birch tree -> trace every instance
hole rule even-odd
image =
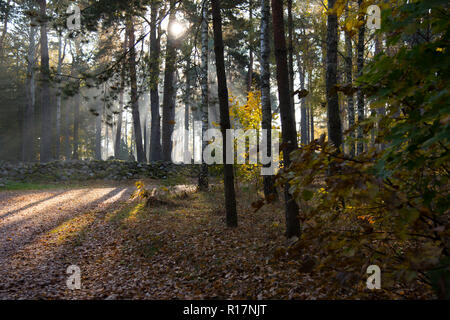
[[[268,142],[269,148],[267,148],[268,156],[272,156],[272,150],[271,146],[272,136],[272,110],[270,88],[270,28],[269,30],[270,22],[270,0],[261,0],[261,57],[260,61],[261,83],[261,94],[262,116],[262,129],[267,131],[266,141]],[[263,180],[264,186],[264,194],[266,199],[270,199],[277,194],[274,185],[273,176],[264,176]],[[269,163],[266,167],[270,167]]]

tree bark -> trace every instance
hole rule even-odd
[[[260,63],[261,81],[261,94],[262,116],[262,129],[267,131],[267,135],[266,140],[268,144],[267,155],[272,157],[272,110],[270,88],[270,28],[269,30],[270,22],[270,0],[261,0],[261,59]],[[263,177],[264,193],[266,199],[270,199],[277,196],[277,192],[274,186],[274,181],[273,176],[267,176],[269,175]],[[269,167],[272,165],[270,164],[264,166]]]
[[[353,85],[353,51],[351,35],[348,31],[345,31],[345,40],[346,54],[345,65],[346,81],[347,85]],[[348,124],[349,128],[352,128],[355,124],[355,115],[354,98],[353,94],[347,96],[347,102]],[[355,147],[355,134],[354,130],[350,130],[349,136],[351,141],[349,144],[349,153],[351,157],[354,157],[356,152]],[[345,11],[348,18],[348,6]]]
[[[305,145],[309,143],[308,126],[307,107],[305,104],[305,99],[301,97],[301,117],[300,124],[301,142],[304,146]],[[301,64],[301,59],[299,54],[297,58],[300,80],[300,85],[302,90],[305,89],[305,69]]]
[[[129,67],[131,90],[131,101],[133,122],[135,142],[137,157],[137,161],[143,163],[147,162],[143,147],[142,131],[139,110],[138,91],[137,84],[136,61],[135,39],[133,18],[129,16],[127,23],[127,30],[129,42]]]
[[[56,102],[56,121],[55,140],[54,138],[55,144],[55,156],[58,161],[60,157],[61,133],[61,112],[62,96],[61,83],[59,83],[61,80],[62,65],[64,56],[63,50],[65,50],[65,47],[63,47],[62,36],[61,32],[58,35],[58,61],[57,68],[58,84]]]
[[[71,155],[72,151],[70,137],[70,122],[71,124],[70,116],[71,106],[73,99],[74,98],[68,98],[66,103],[65,106],[64,118],[65,118],[64,130],[65,142],[64,148],[65,160],[67,161],[71,159]]]
[[[22,152],[23,156],[23,161],[28,162],[33,161],[35,156],[34,152],[35,140],[35,121],[34,117],[35,109],[35,61],[36,48],[35,37],[37,28],[31,24],[29,34],[29,44],[27,60],[27,78],[26,82],[27,102],[23,130]]]
[[[315,134],[314,129],[315,131],[314,124],[314,114],[312,106],[309,107],[310,119],[310,136],[309,134],[310,142],[311,142],[315,140]]]
[[[5,15],[5,20],[4,25],[0,39],[0,64],[3,64],[4,60],[4,44],[5,40],[8,30],[8,26],[10,9],[9,8],[10,0],[8,0],[6,4],[7,9],[8,8]],[[43,0],[39,0],[41,1]]]
[[[376,34],[375,37],[375,55],[381,54],[383,51],[382,35]],[[386,116],[386,107],[384,106],[380,108],[378,112],[379,114],[382,118]],[[386,144],[382,143],[378,145],[378,149],[380,150],[384,150],[385,149],[385,145]],[[381,127],[381,123],[379,120],[378,125],[378,132],[381,130],[380,125]]]
[[[357,143],[357,150],[358,156],[364,152],[364,142],[363,140],[364,136],[363,129],[361,125],[365,118],[365,106],[364,95],[362,90],[358,90],[357,95],[357,104],[358,120]],[[362,75],[362,71],[364,66],[364,51],[365,47],[364,43],[365,39],[365,25],[364,23],[360,26],[358,38],[357,53],[357,65],[358,77]],[[360,12],[359,16],[359,20],[362,21],[364,20],[364,14]],[[362,0],[358,0],[359,9],[361,10],[363,1]]]
[[[201,78],[202,102],[201,110],[202,118],[202,137],[204,137],[206,132],[209,127],[209,105],[208,70],[209,70],[208,65],[209,50],[208,45],[209,41],[208,32],[209,16],[208,11],[208,7],[205,2],[202,10],[203,12],[202,16],[201,35],[202,46],[201,53]],[[201,169],[199,175],[198,183],[198,187],[200,191],[207,191],[209,187],[208,174],[208,165],[203,161],[201,165]],[[206,147],[207,147],[208,143],[202,139],[202,154]]]
[[[252,90],[253,80],[253,66],[254,62],[253,45],[253,27],[252,23],[253,17],[253,1],[249,0],[249,20],[250,24],[249,35],[249,66],[247,80],[247,94]]]
[[[78,80],[77,90],[77,94],[75,95],[74,102],[74,112],[73,133],[73,150],[72,159],[75,160],[79,160],[79,130],[80,108],[80,92],[79,94],[80,86],[79,82]]]
[[[228,227],[237,227],[238,223],[235,194],[233,164],[226,164],[227,154],[226,149],[227,151],[226,131],[231,128],[229,113],[229,101],[224,60],[224,48],[222,32],[222,21],[220,9],[220,0],[211,0],[213,20],[214,38],[214,42],[216,63],[219,101],[220,107],[220,116],[221,128],[223,139],[223,148],[225,195],[226,220]]]
[[[176,67],[176,40],[173,34],[170,30],[176,19],[173,0],[171,0],[167,37],[165,70],[164,83],[163,108],[162,127],[162,145],[163,161],[171,161],[172,157],[172,149],[173,147],[172,136],[175,124],[175,106],[173,97],[174,93],[174,82]]]
[[[290,153],[298,148],[297,137],[294,115],[291,106],[291,96],[289,88],[289,75],[285,34],[283,11],[283,0],[272,0],[272,8],[276,64],[277,64],[277,78],[279,98],[280,110],[282,127],[283,151],[283,159],[284,169],[287,170],[291,163]],[[285,195],[286,235],[289,238],[300,236],[300,225],[298,216],[299,210],[298,206],[289,191],[290,184],[286,182],[284,191]]]
[[[294,92],[294,55],[293,34],[294,30],[293,21],[293,16],[292,12],[293,0],[287,0],[288,18],[288,57],[289,79],[289,86],[291,105],[292,112],[294,116],[294,123],[295,121],[295,98],[293,94]]]
[[[124,99],[125,84],[126,70],[126,65],[125,63],[122,67],[121,72],[121,80],[119,98],[119,112],[117,125],[115,143],[114,150],[114,154],[116,159],[119,159],[120,155],[120,150],[122,138],[123,115]],[[125,36],[125,37],[123,45],[123,51],[124,55],[127,50],[128,44],[128,39],[126,35]]]
[[[102,136],[102,121],[105,110],[104,105],[98,104],[98,106],[95,125],[95,159],[98,160],[102,160],[102,150],[101,146]],[[103,95],[104,100],[106,97],[106,85],[104,85],[103,90],[104,90]]]
[[[185,101],[185,115],[184,128],[185,132],[184,141],[184,162],[192,161],[192,155],[188,158],[189,150],[189,141],[190,119],[190,113],[191,105],[190,101],[191,97],[192,72],[191,67],[191,52],[188,53],[186,68],[186,72],[185,76],[186,80]]]
[[[311,120],[310,113],[310,108],[306,107],[305,106],[306,117],[305,115],[306,129],[305,127],[306,135],[306,139],[308,145],[312,140],[311,141],[310,126],[310,118]]]
[[[161,50],[160,45],[160,32],[157,36],[157,30],[161,28],[157,26],[159,3],[154,1],[151,5],[151,14],[150,47],[150,92],[151,114],[151,127],[150,150],[150,161],[157,161],[162,160],[161,131],[161,123],[159,94],[158,89],[159,79],[160,57]]]
[[[52,160],[52,148],[51,144],[52,140],[51,119],[51,110],[50,87],[50,74],[49,59],[48,42],[47,31],[46,0],[39,0],[41,20],[42,19],[40,31],[41,37],[41,90],[41,130],[40,153],[40,161],[44,163]]]
[[[336,88],[337,82],[337,67],[338,33],[338,21],[336,13],[328,13],[327,36],[327,61],[326,84],[327,103],[328,121],[328,132],[331,143],[337,148],[341,148],[342,142],[342,132],[340,115],[338,95]],[[329,6],[328,11],[333,10],[336,0],[330,0],[328,3]]]

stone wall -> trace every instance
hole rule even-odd
[[[64,162],[60,161],[43,164],[35,163],[10,163],[0,161],[0,181],[70,181],[79,181],[99,179],[112,180],[121,180],[145,178],[166,179],[172,174],[195,175],[195,166],[177,165],[172,163],[158,162],[147,164],[134,162],[114,161],[70,161]]]

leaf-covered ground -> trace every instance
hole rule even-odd
[[[208,193],[193,192],[189,187],[161,196],[161,201],[150,201],[149,205],[128,198],[135,189],[131,185],[115,186],[101,186],[96,185],[72,190],[28,191],[0,192],[0,299],[261,299],[302,299],[345,298],[347,293],[344,287],[341,292],[331,292],[323,275],[311,273],[314,258],[312,254],[287,259],[282,210],[280,205],[267,205],[255,213],[250,204],[258,196],[251,190],[238,190],[239,228],[231,230],[225,227],[222,191],[214,188]],[[66,268],[71,265],[80,266],[82,286],[81,290],[68,290]]]

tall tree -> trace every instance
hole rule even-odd
[[[289,86],[291,105],[292,112],[294,115],[294,123],[295,121],[295,98],[293,94],[294,92],[294,41],[293,43],[294,37],[294,31],[293,14],[292,10],[293,6],[293,0],[287,0],[288,18],[288,58],[289,80]]]
[[[185,115],[184,124],[185,132],[189,133],[190,125],[190,118],[191,100],[190,102],[192,91],[191,93],[192,80],[193,76],[191,60],[191,51],[192,49],[189,45],[189,52],[187,56],[185,76],[186,81],[185,98]],[[188,157],[189,153],[189,134],[184,136],[184,157],[185,163],[192,161],[192,157]]]
[[[102,121],[104,117],[105,109],[104,104],[105,106],[106,98],[106,82],[103,86],[103,104],[99,103],[97,104],[97,108],[98,108],[95,115],[96,116],[95,127],[95,159],[98,160],[102,160],[102,146],[101,148],[102,142]]]
[[[160,4],[156,1],[152,1],[151,8],[150,44],[150,89],[151,119],[150,157],[150,161],[157,161],[162,159],[161,132],[161,123],[159,93],[158,88],[159,82],[160,56],[161,50],[160,46],[161,34],[161,28],[157,21],[158,19],[158,12]]]
[[[127,35],[129,43],[129,62],[128,60],[131,89],[131,104],[133,121],[134,135],[134,142],[136,147],[137,159],[138,162],[146,162],[146,156],[144,152],[143,145],[142,133],[140,117],[139,108],[139,103],[137,81],[136,65],[135,34],[134,26],[133,17],[128,17],[127,22]]]
[[[65,56],[65,47],[66,49],[65,42],[63,45],[63,40],[62,31],[58,31],[58,56],[57,71],[58,83],[56,101],[56,120],[55,137],[54,142],[55,140],[55,158],[59,160],[60,156],[61,134],[61,113],[62,97],[61,80],[62,66]]]
[[[310,130],[309,139],[310,142],[314,141],[315,137],[314,117],[314,110],[312,106],[309,106],[310,119],[310,123],[309,130]]]
[[[80,112],[81,102],[80,95],[81,93],[79,92],[80,88],[80,82],[81,81],[77,80],[76,87],[77,92],[73,100],[74,102],[74,108],[73,129],[73,146],[72,159],[75,160],[79,160],[79,138],[80,116]]]
[[[362,75],[364,64],[365,34],[364,13],[362,12],[363,6],[363,0],[358,0],[359,12],[358,18],[362,24],[359,29],[357,49],[357,67],[358,77]],[[365,114],[365,107],[364,94],[362,90],[358,90],[357,95],[357,105],[358,119],[358,123],[364,122]],[[357,151],[358,155],[364,153],[364,144],[363,137],[364,139],[363,127],[358,125],[357,140]]]
[[[300,129],[300,133],[301,143],[304,145],[308,144],[309,141],[308,136],[308,126],[307,107],[305,104],[304,98],[301,98],[301,109]],[[298,70],[299,68],[300,84],[301,90],[304,90],[305,84],[305,70],[304,65],[302,68],[301,60],[301,56],[302,55],[298,54],[297,58]]]
[[[122,138],[123,115],[124,101],[125,82],[126,70],[126,64],[124,64],[121,69],[121,79],[119,97],[119,111],[117,123],[116,135],[114,149],[114,155],[117,160],[120,156],[120,150]],[[125,34],[122,51],[124,55],[127,51],[128,43],[128,39],[126,34]]]
[[[260,61],[261,83],[261,94],[262,116],[262,129],[266,130],[267,134],[266,138],[269,146],[267,150],[268,156],[272,156],[272,150],[271,146],[272,136],[272,110],[270,88],[270,28],[269,30],[270,22],[270,0],[261,0],[261,57]],[[266,199],[269,199],[277,194],[276,189],[274,186],[273,176],[267,175],[263,177],[264,189],[264,194]],[[267,167],[271,167],[268,163]]]
[[[209,18],[207,2],[205,0],[202,10],[201,39],[202,46],[201,51],[201,79],[200,77],[201,84],[202,98],[201,102],[202,126],[202,137],[205,137],[205,134],[209,127],[209,99],[208,76],[208,68],[209,46],[208,48],[209,41],[208,32]],[[208,165],[203,161],[201,165],[201,169],[199,175],[198,186],[200,191],[207,191],[209,186],[208,175]],[[206,148],[208,143],[202,139],[202,153]]]
[[[81,82],[78,78],[80,73],[78,69],[81,67],[81,55],[82,57],[81,48],[81,36],[77,35],[75,39],[75,58],[73,59],[72,68],[73,77],[75,78],[75,91],[76,93],[73,100],[74,106],[73,129],[73,133],[72,160],[79,160],[79,138],[80,116],[81,101],[80,96]]]
[[[249,34],[249,63],[247,79],[247,93],[251,91],[253,82],[253,72],[254,74],[253,67],[254,62],[253,43],[253,0],[249,0],[249,21],[250,25]]]
[[[333,10],[336,2],[336,0],[329,0],[328,5],[327,42],[326,85],[327,104],[328,120],[328,129],[329,139],[336,148],[340,148],[342,144],[342,131],[340,115],[338,93],[336,89],[337,81],[337,68],[338,60],[337,62],[338,46],[338,21],[336,12]]]
[[[283,150],[283,164],[285,169],[289,168],[291,161],[290,153],[298,148],[297,137],[294,115],[291,106],[291,94],[289,88],[289,75],[286,44],[284,23],[283,4],[283,0],[272,0],[273,31],[274,35],[275,53],[277,69],[277,80],[282,128]],[[285,197],[286,235],[289,239],[300,235],[299,209],[296,202],[289,191],[290,185],[286,182],[284,191]]]
[[[35,41],[37,28],[35,19],[32,16],[32,18],[29,30],[29,44],[27,58],[27,78],[26,82],[27,102],[25,113],[23,129],[22,156],[24,162],[29,162],[34,160],[35,125],[34,112],[35,114],[35,93],[36,89],[35,78],[35,67],[36,45]]]
[[[0,37],[0,64],[3,64],[4,54],[4,44],[6,36],[8,32],[8,25],[11,7],[10,9],[10,0],[8,0],[6,4],[6,10],[4,20],[4,24],[1,36]]]
[[[345,65],[345,69],[346,79],[347,85],[352,85],[353,81],[353,49],[351,35],[349,30],[345,30],[345,46],[346,50]],[[355,118],[354,97],[353,92],[347,96],[347,102],[348,124],[349,128],[353,127],[355,123]],[[355,157],[355,134],[353,130],[350,130],[349,136],[351,141],[349,147],[349,152],[350,156]],[[348,5],[347,3],[346,12],[346,16],[348,19]]]
[[[41,128],[40,151],[40,161],[45,163],[50,161],[52,158],[52,148],[51,144],[52,140],[51,131],[51,110],[50,87],[50,77],[49,54],[48,45],[47,28],[48,18],[46,13],[47,5],[46,0],[38,0],[40,8],[40,17],[41,21],[40,34],[41,38],[40,42],[41,52],[41,79],[40,83],[41,87]]]
[[[176,67],[176,55],[177,51],[176,46],[176,38],[172,28],[176,21],[175,0],[170,0],[170,8],[167,37],[166,52],[164,83],[163,108],[162,127],[162,145],[163,161],[171,161],[173,144],[172,139],[175,123],[175,106],[173,97],[175,89],[174,86],[174,82]]]
[[[227,144],[226,133],[231,127],[229,112],[229,101],[224,59],[224,48],[222,30],[222,21],[220,9],[220,0],[211,0],[214,36],[214,44],[216,63],[219,101],[220,109],[220,120],[222,136],[224,137],[223,142],[224,176],[225,198],[226,218],[228,228],[229,227],[237,227],[238,223],[235,193],[233,164],[226,164],[227,154]]]

